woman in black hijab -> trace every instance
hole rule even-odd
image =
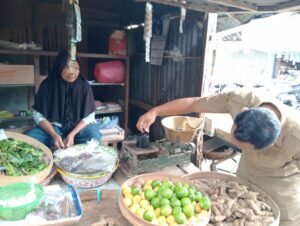
[[[74,61],[70,61],[67,51],[63,50],[58,55],[51,73],[41,84],[38,92],[35,98],[35,103],[33,106],[33,114],[34,120],[37,125],[36,127],[25,133],[28,135],[38,140],[48,146],[55,146],[58,148],[66,148],[73,145],[75,143],[85,143],[93,138],[97,139],[100,143],[101,139],[101,135],[98,127],[95,121],[95,107],[93,94],[90,86],[80,73],[80,69],[79,60]]]

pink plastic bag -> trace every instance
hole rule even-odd
[[[95,65],[94,71],[94,75],[97,82],[102,83],[124,83],[125,79],[125,69],[124,65],[122,61],[112,61],[108,62],[98,63]]]

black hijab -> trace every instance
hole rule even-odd
[[[79,121],[95,111],[94,97],[90,86],[80,73],[79,74],[77,79],[72,83],[67,82],[63,80],[61,75],[64,68],[67,64],[68,59],[68,55],[67,51],[63,50],[58,55],[51,73],[41,84],[35,99],[35,103],[32,108],[41,113],[51,122],[55,121],[62,124],[62,132],[65,134],[69,133],[76,125]],[[79,64],[79,59],[76,60]]]

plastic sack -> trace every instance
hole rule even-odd
[[[54,190],[48,189],[50,190],[45,193],[45,196],[42,202],[38,208],[31,213],[31,215],[35,215],[40,217],[49,221],[72,217],[76,216],[78,211],[75,204],[76,200],[73,199],[71,188],[67,188],[67,190],[60,189],[58,190]]]
[[[69,148],[65,149],[60,149],[54,152],[54,160],[56,165],[60,168],[68,172],[82,174],[99,172],[100,171],[113,172],[115,168],[116,163],[118,160],[118,156],[114,149],[110,147],[103,145],[99,145],[98,140],[93,139],[87,142],[87,144],[75,145]]]
[[[114,127],[118,126],[119,122],[119,117],[117,116],[112,116],[108,117],[104,117],[97,119],[96,118],[97,124],[99,127],[99,129],[105,129],[116,128]]]
[[[125,69],[124,65],[122,61],[108,61],[110,62],[97,63],[95,66],[94,71],[94,75],[97,82],[104,83],[124,83],[125,79]]]

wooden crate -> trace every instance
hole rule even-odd
[[[0,84],[17,85],[33,85],[34,83],[34,69],[33,65],[0,65]]]

